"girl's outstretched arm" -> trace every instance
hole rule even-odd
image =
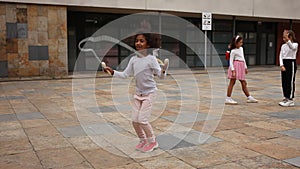
[[[132,65],[133,61],[132,63],[133,56],[129,61],[128,65],[127,66],[123,72],[118,71],[114,70],[113,76],[119,78],[126,78],[130,76],[131,75],[133,75],[133,63]]]

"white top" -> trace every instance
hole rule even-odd
[[[289,39],[289,41],[282,45],[281,47],[279,59],[280,61],[280,66],[283,66],[283,59],[296,59],[296,55],[298,48],[298,43],[292,43]]]
[[[234,67],[233,61],[237,60],[238,61],[243,61],[245,65],[246,70],[247,69],[247,65],[244,57],[244,52],[242,47],[237,48],[233,49],[232,49],[230,53],[230,67],[232,71],[235,70]]]
[[[136,55],[131,58],[127,66],[123,72],[115,71],[113,77],[123,78],[127,78],[129,76],[135,76],[136,82],[136,94],[141,94],[146,95],[154,92],[157,90],[156,83],[154,80],[154,74],[157,74],[158,77],[163,78],[167,75],[161,73],[161,68],[155,56],[154,56],[150,54],[145,57],[139,57]]]

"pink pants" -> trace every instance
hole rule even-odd
[[[149,122],[149,119],[151,115],[153,103],[155,99],[156,95],[155,93],[151,93],[151,94],[143,96],[134,95],[134,100],[132,116],[132,121],[140,123],[145,124]]]
[[[132,116],[133,126],[138,136],[141,140],[148,138],[149,141],[152,142],[155,140],[153,129],[150,123],[149,124],[149,119],[151,115],[152,108],[156,95],[155,93],[153,93],[144,96],[134,95],[134,99]]]

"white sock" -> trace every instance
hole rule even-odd
[[[145,141],[147,139],[145,138],[140,138],[139,137],[140,141]]]
[[[155,142],[156,141],[155,136],[151,136],[153,137],[148,138],[148,142],[151,143]]]

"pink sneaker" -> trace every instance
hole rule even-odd
[[[142,150],[144,152],[150,152],[157,148],[159,147],[157,146],[159,146],[157,141],[153,142],[152,142],[145,145]]]
[[[146,138],[145,140],[141,140],[138,145],[136,145],[135,149],[141,151],[143,150],[143,148],[147,143]]]

